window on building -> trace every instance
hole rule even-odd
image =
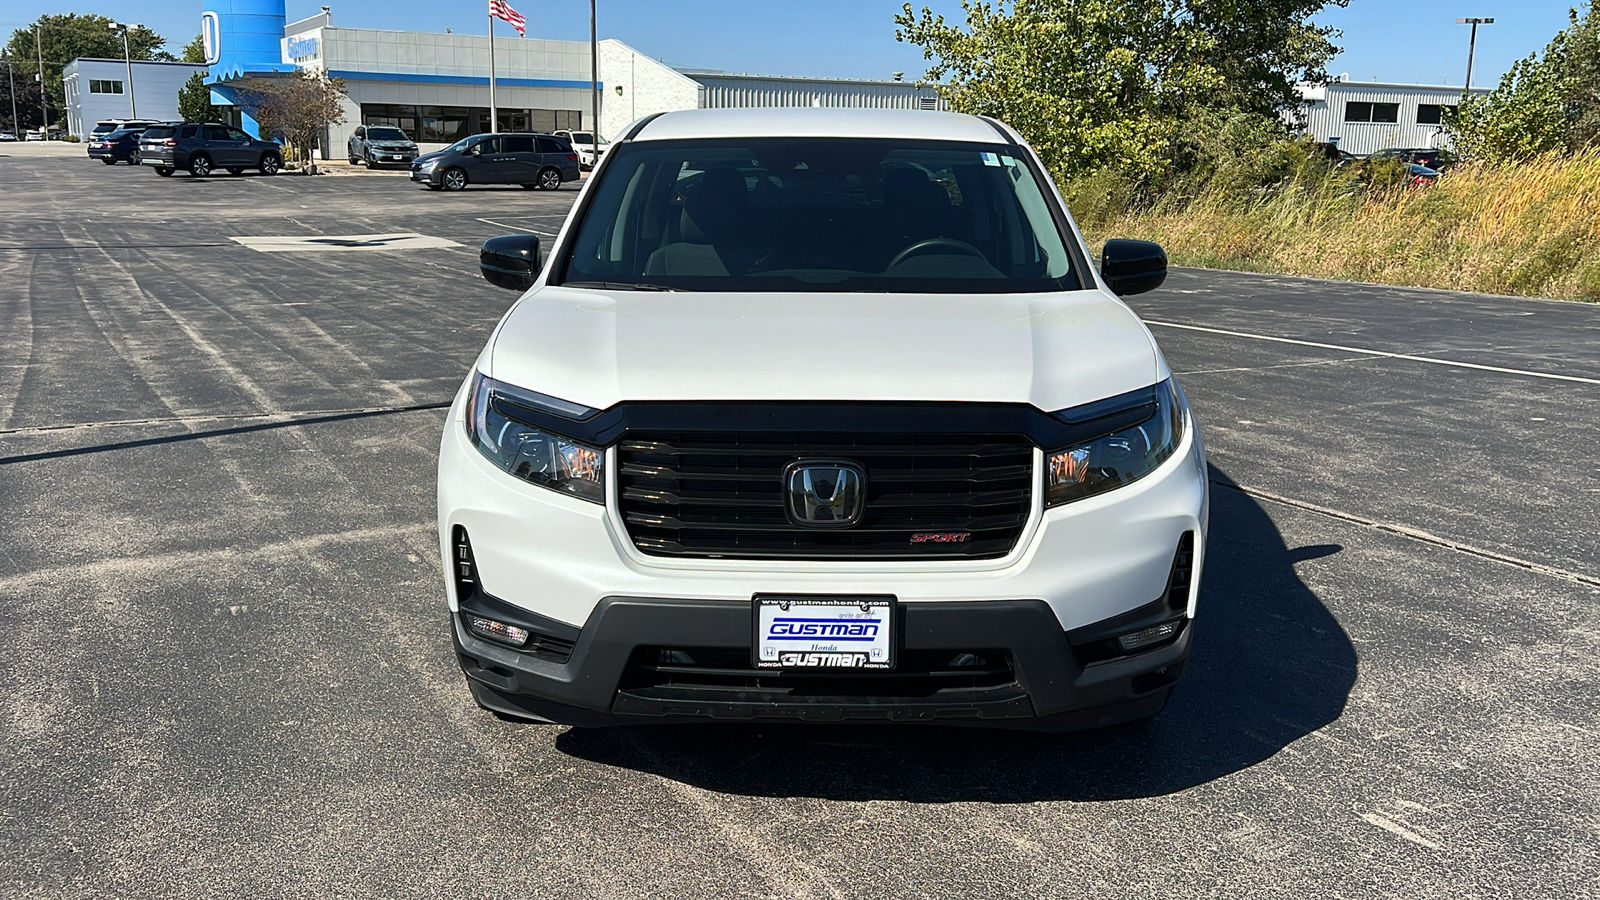
[[[1345,103],[1344,122],[1398,123],[1399,103],[1380,103],[1360,101],[1349,101]]]
[[[1457,110],[1457,105],[1423,104],[1418,105],[1417,124],[1426,124],[1437,125],[1441,124],[1446,111],[1452,114]]]
[[[90,79],[90,93],[95,94],[123,94],[123,82],[119,80]]]
[[[361,104],[362,126],[388,126],[398,128],[413,140],[422,140],[419,136],[417,107],[407,105],[382,104]]]

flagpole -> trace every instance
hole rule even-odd
[[[493,27],[493,18],[492,10],[488,17],[489,61],[489,79],[490,123],[489,133],[498,133],[498,118],[496,98],[495,65]]]

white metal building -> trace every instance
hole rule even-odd
[[[131,62],[132,84],[128,83],[128,65],[121,59],[78,58],[68,63],[62,70],[65,95],[67,133],[81,137],[87,135],[100,120],[139,118],[158,120],[178,119],[178,93],[194,72],[207,73],[206,65],[170,62],[136,61]]]
[[[1443,117],[1445,111],[1458,105],[1464,92],[1460,87],[1336,81],[1324,86],[1302,86],[1300,90],[1305,102],[1305,131],[1316,140],[1337,144],[1343,150],[1359,155],[1365,155],[1388,148],[1419,149],[1449,146],[1448,136],[1444,134]],[[1489,94],[1488,88],[1473,88],[1471,95]]]
[[[608,137],[619,135],[630,122],[649,114],[684,109],[768,107],[830,107],[943,110],[948,106],[933,86],[911,82],[763,76],[671,67],[615,39],[600,42],[600,74],[607,87],[602,96],[601,133]]]

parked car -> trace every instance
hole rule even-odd
[[[91,136],[87,141],[87,153],[90,158],[99,159],[107,165],[113,165],[120,160],[133,165],[140,165],[140,138],[146,127],[140,125]]]
[[[408,167],[418,157],[418,146],[398,127],[374,125],[357,127],[347,143],[347,156],[351,164],[363,163],[370,169],[382,165],[394,165]]]
[[[257,169],[264,175],[275,175],[282,167],[282,153],[279,144],[254,139],[241,130],[217,123],[180,122],[154,125],[146,129],[140,140],[141,163],[154,167],[158,175],[169,176],[176,170],[183,169],[198,177],[204,177],[221,168],[237,176],[247,169]]]
[[[1405,162],[1424,166],[1442,172],[1457,163],[1458,159],[1451,151],[1440,148],[1427,148],[1405,149],[1389,148],[1372,153],[1369,158],[1374,159],[1399,159]]]
[[[597,147],[594,132],[580,131],[558,130],[553,135],[568,142],[578,152],[580,167],[584,169],[592,169],[604,155],[611,143],[601,136]]]
[[[158,124],[157,120],[141,119],[109,119],[98,121],[91,130],[90,134],[86,136],[86,140],[91,141],[95,138],[119,130],[132,129],[136,128],[141,130],[149,125]]]
[[[1058,731],[1132,721],[1161,711],[1188,660],[1208,523],[1206,460],[1193,417],[1151,334],[1119,296],[1155,289],[1167,275],[1163,249],[1145,241],[1107,240],[1097,270],[1042,162],[1013,129],[991,118],[912,110],[800,109],[674,111],[640,120],[613,148],[549,252],[532,233],[491,238],[480,251],[480,270],[491,283],[521,291],[459,389],[446,422],[438,463],[438,526],[455,651],[476,703],[503,716],[578,725],[731,721],[952,723]]]
[[[1434,169],[1415,163],[1407,163],[1408,171],[1407,177],[1409,182],[1416,185],[1431,185],[1437,180],[1441,173]]]
[[[47,130],[43,128],[31,129],[25,132],[25,141],[31,141],[59,140],[64,137],[65,133],[64,129],[56,127],[51,127]]]
[[[12,132],[0,132],[0,142],[14,142],[18,140],[18,137]]]
[[[518,184],[527,189],[558,190],[563,183],[580,179],[579,157],[570,145],[554,136],[528,133],[477,134],[463,139],[444,150],[419,156],[411,165],[411,179],[435,190],[459,191],[471,184]]]

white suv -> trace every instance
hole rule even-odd
[[[728,720],[940,722],[1061,730],[1122,722],[1160,712],[1188,658],[1207,524],[1208,494],[1204,451],[1182,395],[1147,329],[1115,295],[1152,289],[1165,277],[1166,257],[1153,243],[1108,241],[1099,272],[1037,157],[1010,128],[986,118],[918,111],[790,109],[671,112],[636,122],[585,187],[545,263],[534,235],[495,237],[481,251],[485,277],[526,292],[500,322],[454,401],[442,441],[438,491],[440,536],[457,654],[477,703],[504,716],[577,725]]]

